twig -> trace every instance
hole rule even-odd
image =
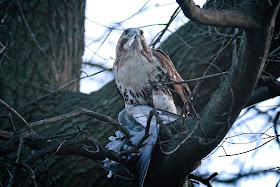
[[[52,175],[46,163],[44,165],[47,173],[53,183],[52,187],[53,186],[57,186],[56,180],[55,179]]]
[[[86,75],[86,76],[75,79],[63,85],[57,89],[53,91],[52,91],[49,93],[39,97],[36,99],[24,105],[19,107],[20,108],[22,108],[34,103],[46,98],[47,97],[48,97],[58,92],[74,83],[81,80],[89,77],[94,76],[101,73],[105,71],[108,71],[106,70],[101,70],[101,71],[94,73],[90,75]]]
[[[1,99],[0,100],[0,104],[6,108],[4,109],[6,109],[18,119],[24,123],[26,125],[29,123],[14,109]]]
[[[267,0],[270,6],[273,6],[272,2],[270,1],[272,0]]]
[[[171,24],[177,16],[181,10],[180,6],[177,8],[176,9],[172,15],[170,19],[163,30],[159,32],[161,33],[160,34],[157,38],[151,45],[151,46],[155,47],[155,46],[161,39],[165,33],[168,29]]]
[[[53,153],[46,159],[34,169],[34,172],[44,164],[52,157],[60,150],[62,146],[66,141],[67,140],[65,140],[61,142],[54,153]]]
[[[92,67],[94,67],[99,68],[103,70],[110,71],[112,72],[112,68],[106,68],[105,66],[98,64],[93,63],[89,61],[85,62],[83,62],[83,64],[88,65]]]
[[[220,76],[228,75],[226,74],[229,72],[222,72],[220,73],[213,74],[211,75],[207,75],[202,77],[190,79],[181,81],[177,81],[167,82],[162,83],[163,85],[167,85],[180,84],[186,83],[199,81],[204,80],[215,77]]]
[[[96,146],[96,150],[95,151],[89,150],[85,144],[84,143],[83,147],[87,152],[95,154],[93,153],[97,153],[100,152],[99,146]]]
[[[159,143],[161,151],[163,154],[171,154],[175,152],[179,149],[181,145],[185,143],[193,134],[200,125],[200,123],[198,119],[194,128],[187,136],[188,137],[186,137],[181,141],[180,139],[180,142],[173,150],[169,151],[165,151],[162,146],[162,142]]]
[[[280,51],[280,46],[273,51],[267,55],[267,58],[273,57],[276,52]]]
[[[23,142],[23,137],[22,133],[20,133],[18,138],[19,138],[18,150],[17,153],[15,163],[12,169],[12,173],[11,173],[8,185],[7,185],[8,187],[13,185],[15,172],[16,172],[16,164],[18,164],[19,158],[21,153]]]
[[[280,112],[278,112],[275,117],[274,121],[273,121],[275,136],[276,134],[276,140],[279,146],[280,146],[280,142],[279,137],[277,130],[277,126],[279,126],[279,124]]]
[[[85,16],[85,15],[78,11],[65,0],[64,1],[67,5],[68,6],[79,16],[85,17],[86,20],[88,20],[93,23],[108,29],[118,30],[122,30],[117,28],[107,26],[94,21],[86,17]]]
[[[14,124],[12,116],[13,115],[9,115],[9,121],[14,132],[17,132],[15,127]]]
[[[224,51],[226,51],[224,50],[228,48],[227,47],[231,45],[228,45],[232,43],[231,42],[235,40],[243,31],[244,30],[240,29],[226,44],[219,52],[212,61],[207,68],[204,73],[202,77],[206,76],[206,75],[208,72],[210,68],[222,53]],[[198,82],[193,90],[191,94],[191,98],[193,97],[201,85],[202,85],[203,81],[199,82]]]
[[[221,157],[234,156],[243,154],[256,150],[261,147],[265,145],[275,139],[275,137],[272,138],[266,142],[254,148],[243,152],[232,154],[227,154],[225,153],[226,154],[219,157]]]
[[[65,139],[64,141],[63,141],[60,143],[55,151],[56,152],[54,152],[46,159],[41,163],[32,171],[32,175],[30,175],[25,184],[27,184],[30,179],[30,176],[33,181],[36,187],[36,184],[37,186],[35,179],[35,173],[37,169],[38,169],[44,164],[60,150],[62,146],[66,141]],[[35,157],[33,156],[32,155],[32,159],[29,160],[35,160],[33,158]]]
[[[212,174],[212,175],[205,179],[199,176],[196,176],[192,174],[189,174],[188,178],[191,179],[198,181],[202,183],[208,187],[212,187],[211,183],[210,185],[210,180],[211,180],[219,174],[216,172]]]
[[[150,134],[149,135],[150,126],[152,118],[155,114],[156,113],[157,113],[155,109],[152,109],[149,114],[149,116],[147,120],[147,124],[145,128],[145,134],[143,136],[136,145],[135,147],[129,150],[122,151],[119,155],[121,157],[126,156],[124,155],[128,155],[132,153],[138,153],[139,151],[139,150],[143,144],[144,141],[148,138],[149,138]]]
[[[20,163],[15,164],[23,170],[27,172],[32,179],[35,178],[35,173],[32,168],[28,165],[24,163],[22,163],[18,162]]]
[[[2,48],[0,50],[0,55],[6,48],[6,46],[1,43],[1,42],[0,40],[0,45]]]
[[[101,43],[97,49],[94,53],[90,60],[91,61],[95,56],[95,54],[97,54],[99,50],[103,45],[112,32],[113,30],[114,29],[109,29],[109,32],[108,33]]]
[[[6,131],[0,130],[0,140],[6,140],[6,141],[10,139],[14,134]]]
[[[142,12],[142,11],[145,7],[150,1],[151,0],[148,0],[138,11],[129,17],[125,19],[122,21],[115,23],[115,24],[119,25],[128,20],[129,20],[141,12]]]

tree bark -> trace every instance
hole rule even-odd
[[[8,43],[7,57],[1,62],[1,69],[5,76],[0,78],[1,91],[0,98],[14,107],[28,122],[32,122],[70,112],[80,108],[88,109],[106,114],[117,120],[118,114],[124,106],[123,102],[117,91],[113,82],[109,83],[100,90],[89,95],[76,92],[78,88],[78,84],[32,103],[26,104],[71,80],[80,76],[81,59],[83,47],[84,17],[84,3],[59,1],[33,2],[26,3],[16,1],[10,6],[10,2],[6,2],[5,7],[0,9],[8,16],[5,24],[7,28],[0,28],[0,41],[4,44]],[[214,60],[215,65],[210,68],[208,75],[229,70],[232,64],[234,46],[231,44],[223,50],[221,50],[235,33],[235,28],[215,28],[190,22],[183,26],[174,34],[169,37],[162,45],[163,49],[169,54],[177,69],[184,79],[196,78],[202,76],[209,64]],[[46,167],[41,167],[36,173],[36,180],[37,184],[80,186],[133,186],[137,183],[116,178],[107,179],[105,170],[100,167],[97,162],[84,157],[72,156],[55,156],[46,162]],[[88,130],[91,135],[105,144],[108,137],[114,133],[112,126],[95,120],[90,117],[83,116],[34,128],[37,133],[46,137],[57,134],[77,132],[77,126],[83,130]],[[196,110],[206,116],[207,111],[204,106],[211,107],[214,103],[209,102],[212,95],[224,79],[220,77],[206,79],[195,95],[193,103]],[[162,168],[161,161],[169,158],[163,157],[158,150],[153,159],[152,168],[153,172],[148,179],[152,180],[157,173],[154,168]],[[192,170],[194,166],[190,166],[188,170],[181,168],[177,176],[171,181],[173,185],[183,179],[186,174]],[[200,157],[195,155],[187,157],[179,150],[179,158],[193,160],[193,163],[200,161]],[[278,77],[280,72],[275,70],[276,62],[267,66],[269,72]],[[234,106],[235,113],[231,119],[231,125],[243,106]],[[23,173],[16,180],[16,184],[20,184],[27,179],[27,174]],[[199,143],[195,140],[183,146],[190,150]],[[270,52],[279,46],[279,39],[274,39],[271,45]],[[229,1],[222,7],[218,0],[217,8],[225,8],[233,5],[233,1]],[[1,120],[1,129],[11,129],[5,120]],[[256,40],[258,46],[261,41],[268,44],[261,49],[269,48],[268,41],[262,36],[262,40]],[[198,152],[208,153],[210,149],[198,147]],[[241,48],[243,44],[239,47],[241,37],[236,37],[237,48]],[[178,160],[169,159],[169,163],[179,164]],[[16,126],[18,129],[24,125],[17,120]],[[1,162],[10,162],[8,158],[1,157]],[[28,159],[32,155],[24,155],[21,159]],[[209,8],[214,7],[213,1],[209,1]],[[276,24],[275,33],[279,32],[279,24]],[[7,172],[1,172],[0,176],[8,176]],[[238,105],[245,105],[247,100],[243,100]],[[256,33],[251,33],[251,38],[256,38]],[[34,38],[33,34],[41,47],[41,51]],[[189,84],[192,89],[197,82]],[[30,30],[24,20],[23,14],[30,28]],[[229,126],[219,138],[223,137]],[[210,145],[215,148],[217,142]],[[35,168],[39,161],[31,167]],[[264,33],[257,33],[258,37]],[[257,53],[264,55],[264,51]],[[255,76],[260,76],[258,71]],[[254,80],[249,84],[255,84]],[[239,89],[244,87],[233,87]],[[202,123],[207,120],[203,118]],[[203,125],[203,129],[208,127]],[[32,30],[33,36],[29,31]],[[280,23],[278,18],[276,22]],[[244,33],[242,37],[246,37]]]
[[[1,3],[1,15],[4,22],[0,30],[0,38],[3,45],[6,45],[7,49],[3,53],[3,58],[1,61],[1,74],[5,77],[1,77],[0,86],[1,87],[0,96],[4,100],[14,106],[20,106],[44,94],[49,93],[73,79],[80,77],[80,72],[84,47],[84,25],[85,1],[81,1],[77,2],[73,1],[58,1],[54,0],[48,1],[11,1],[7,0]],[[77,81],[65,89],[67,91],[79,91],[79,81]]]

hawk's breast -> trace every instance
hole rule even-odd
[[[134,104],[142,104],[146,105],[153,106],[152,91],[152,83],[157,83],[161,81],[164,77],[164,71],[161,66],[159,62],[155,57],[152,62],[149,62],[145,56],[138,52],[134,50],[127,51],[119,60],[117,67],[114,65],[113,72],[114,70],[115,81],[118,88],[125,101],[126,106]]]

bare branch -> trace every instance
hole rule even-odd
[[[239,9],[240,10],[217,10],[201,9],[200,7],[196,6],[193,0],[177,0],[178,5],[179,4],[183,11],[186,17],[198,23],[214,26],[227,27],[234,27],[246,29],[251,29],[255,28],[260,27],[254,20]]]
[[[250,106],[265,100],[273,98],[277,96],[280,96],[280,82],[275,79],[270,77],[266,77],[264,81],[263,77],[262,75],[262,78],[259,80],[262,80],[262,85],[263,83],[264,87],[259,88],[255,90],[254,91],[250,97],[248,101],[245,106],[246,107]]]
[[[89,132],[83,130],[75,136],[69,139],[60,139],[56,140],[46,139],[38,135],[38,134],[31,130],[32,131],[26,133],[22,132],[18,134],[9,133],[4,131],[0,131],[0,139],[8,141],[7,143],[0,146],[0,155],[2,156],[10,153],[16,150],[16,149],[21,150],[22,144],[23,143],[29,147],[34,150],[40,150],[33,155],[25,162],[29,165],[32,164],[39,159],[46,155],[55,155],[53,154],[62,155],[69,155],[84,156],[90,158],[94,160],[102,160],[106,157],[110,159],[121,163],[122,161],[118,154],[112,151],[105,149],[103,145],[97,140],[91,136]],[[89,151],[84,148],[84,145],[94,146],[97,151]],[[13,176],[13,171],[10,175]],[[18,155],[20,153],[18,150]]]
[[[137,11],[137,12],[125,19],[119,22],[115,23],[116,24],[118,25],[123,23],[129,20],[135,16],[137,15],[144,10],[145,10],[146,5],[151,1],[149,0]]]
[[[204,80],[215,77],[220,76],[226,75],[228,73],[226,72],[223,72],[214,74],[210,75],[207,75],[202,77],[190,79],[182,81],[179,81],[165,82],[161,84],[165,85],[180,84],[186,83],[199,81]]]
[[[155,114],[157,114],[156,110],[154,109],[152,109],[149,114],[147,121],[147,124],[145,128],[145,134],[143,136],[136,145],[133,149],[123,151],[119,154],[120,156],[120,157],[133,153],[137,153],[141,147],[144,141],[150,136],[149,131],[152,118]]]
[[[98,64],[93,63],[89,61],[85,62],[83,62],[83,64],[88,65],[91,67],[94,67],[99,68],[103,70],[110,71],[112,72],[112,68],[106,68],[104,65]]]
[[[160,41],[163,36],[168,29],[171,24],[177,16],[181,10],[180,6],[177,8],[176,9],[172,15],[170,19],[163,30],[161,31],[159,36],[158,36],[154,42],[150,42],[152,43],[150,45],[154,47],[152,48],[154,48],[156,44]]]
[[[26,125],[29,123],[14,109],[1,99],[0,100],[0,104],[6,108],[4,109],[6,109],[18,119],[24,123]]]
[[[61,115],[54,117],[41,120],[36,122],[30,123],[28,123],[28,126],[32,128],[38,126],[63,120],[70,118],[72,118],[80,115],[83,114],[91,116],[100,121],[106,122],[112,125],[113,127],[122,132],[128,137],[130,137],[129,131],[124,127],[114,120],[109,116],[96,112],[90,111],[92,110],[83,109],[79,109],[72,112]]]
[[[191,179],[198,181],[202,183],[208,187],[212,187],[211,183],[210,185],[210,180],[211,180],[219,174],[216,172],[214,173],[207,178],[203,178],[199,176],[196,176],[192,174],[189,175],[188,178]]]
[[[280,112],[278,112],[275,117],[274,121],[273,121],[275,136],[276,134],[276,140],[278,143],[278,145],[280,145],[279,134],[278,136],[277,128],[279,125]]]
[[[225,151],[225,155],[219,156],[222,157],[234,156],[243,154],[256,150],[261,147],[265,145],[275,139],[277,138],[275,137],[271,137],[273,138],[269,138],[271,139],[262,144],[256,147],[249,150],[238,153],[231,154],[227,154]]]
[[[15,164],[18,164],[20,155],[21,153],[22,148],[23,144],[23,135],[21,134],[17,137],[19,138],[19,142],[18,149],[16,157]],[[16,165],[14,165],[12,169],[12,173],[11,173],[9,181],[8,186],[12,186],[14,180],[16,169]]]
[[[53,91],[51,91],[51,92],[39,97],[36,99],[24,105],[19,107],[20,108],[25,107],[29,105],[39,101],[48,97],[64,89],[74,83],[83,79],[94,76],[101,73],[105,71],[108,71],[106,70],[102,70],[100,71],[99,71],[90,75],[88,75],[75,79],[72,80],[65,84],[61,86],[57,89]]]
[[[242,32],[242,30],[238,30],[240,31],[234,35],[226,44],[218,53],[215,57],[211,62],[209,66],[207,68],[203,74],[203,77],[206,76],[206,75],[210,69],[216,61],[218,58],[222,53],[223,51],[224,53],[225,49],[227,49],[230,45]],[[203,83],[205,81],[201,81],[197,83],[194,89],[193,89],[190,97],[193,97],[197,91]]]
[[[1,43],[1,42],[0,40],[0,45],[1,49],[0,50],[0,55],[6,48],[6,46]]]
[[[34,169],[34,172],[39,168],[45,163],[59,151],[62,146],[66,141],[65,139],[64,141],[63,141],[60,143],[55,151],[56,152],[54,152],[46,159],[39,165]]]
[[[0,130],[0,140],[9,140],[13,135],[14,134],[6,131]]]

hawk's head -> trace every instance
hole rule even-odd
[[[140,52],[144,51],[147,52],[149,51],[149,47],[148,47],[144,37],[143,31],[141,29],[135,28],[129,28],[125,30],[124,30],[118,42],[116,50],[117,56],[122,55],[120,54],[129,50],[136,50]]]

